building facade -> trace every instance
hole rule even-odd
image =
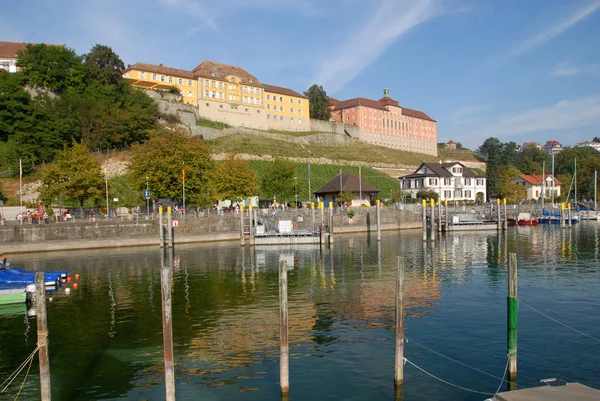
[[[436,192],[441,201],[461,200],[474,201],[478,199],[486,201],[486,177],[478,175],[459,162],[452,162],[448,163],[423,163],[414,173],[400,178],[403,190],[411,194],[411,197],[416,198],[419,191],[423,190]]]
[[[555,199],[560,196],[563,183],[556,179],[551,174],[539,175],[530,175],[522,174],[514,180],[516,183],[524,185],[526,189],[528,200],[538,200],[543,192],[544,194],[544,199],[551,199],[553,191]]]
[[[600,142],[592,141],[587,141],[579,143],[575,146],[583,146],[590,147],[594,149],[599,152],[600,152]]]
[[[196,78],[192,72],[164,66],[161,64],[157,65],[142,63],[136,63],[123,71],[123,78],[133,86],[149,89],[164,91],[168,91],[175,87],[179,90],[180,95],[185,103],[189,103],[193,105],[197,105],[198,99],[198,83]]]
[[[546,143],[543,147],[545,152],[548,154],[553,155],[560,153],[563,149],[563,145],[559,142],[554,140],[550,140],[546,142]]]
[[[16,42],[12,42],[0,41],[0,70],[4,70],[13,73],[18,71],[17,64],[17,53],[20,51],[25,51],[27,46],[30,43]]]
[[[396,149],[433,155],[437,155],[437,122],[423,112],[400,106],[399,102],[389,97],[389,89],[384,89],[384,96],[379,101],[360,97],[342,101],[331,99],[332,116],[330,120],[344,124],[358,126],[360,130],[360,140],[372,144]]]

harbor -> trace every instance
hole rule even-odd
[[[537,386],[541,378],[556,377],[598,388],[596,369],[600,345],[572,328],[594,338],[600,338],[600,321],[594,311],[600,302],[597,279],[600,270],[599,233],[597,223],[585,222],[564,230],[557,226],[511,227],[503,231],[448,233],[424,242],[419,231],[383,232],[380,242],[375,234],[336,234],[333,247],[319,245],[251,247],[232,242],[176,245],[164,263],[172,268],[172,326],[175,394],[177,400],[208,399],[279,399],[279,352],[278,267],[284,261],[288,267],[289,331],[289,391],[294,400],[323,399],[333,395],[347,399],[394,399],[394,292],[396,280],[396,259],[400,254],[405,270],[405,358],[423,370],[475,394],[440,382],[407,363],[404,367],[403,399],[485,400],[498,389],[506,366],[506,295],[509,253],[516,253],[519,266],[519,357],[518,388]],[[64,270],[80,274],[79,289],[66,296],[61,288],[47,307],[53,398],[78,400],[165,399],[165,379],[161,314],[161,249],[156,247],[11,255],[11,264],[34,270]],[[33,349],[36,342],[35,318],[18,312],[0,316],[0,335],[8,340],[0,345],[0,372],[12,372]],[[39,399],[39,374],[35,363],[21,393],[23,399]],[[560,348],[564,363],[556,363],[556,354],[547,350]],[[17,379],[7,391],[14,395],[21,384]],[[489,374],[474,371],[455,361]]]

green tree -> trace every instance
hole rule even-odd
[[[81,90],[84,86],[86,75],[86,70],[82,62],[82,57],[78,56],[73,50],[63,46],[56,46],[41,44],[28,44],[25,51],[18,52],[17,57],[17,66],[20,67],[23,74],[30,86],[41,86],[57,93],[61,93],[68,88]]]
[[[0,140],[5,141],[16,132],[27,130],[30,126],[27,121],[27,117],[30,111],[29,109],[30,97],[23,87],[24,76],[20,73],[16,73],[12,74],[0,69]]]
[[[97,80],[103,84],[112,85],[117,85],[122,79],[122,74],[125,67],[123,62],[115,52],[110,47],[98,44],[96,44],[84,58],[84,63],[87,69],[88,75],[89,78]]]
[[[256,171],[252,169],[247,161],[239,159],[231,153],[228,158],[217,164],[214,176],[212,182],[213,193],[217,200],[241,200],[256,195],[258,188]]]
[[[158,126],[147,142],[133,147],[130,162],[130,169],[133,183],[138,190],[146,189],[146,176],[149,180],[149,186],[155,198],[182,199],[183,179],[185,177],[186,200],[190,202],[198,201],[210,192],[209,182],[213,175],[215,167],[211,155],[210,147],[203,140],[200,136],[190,136],[184,131],[180,129],[169,130]]]
[[[115,197],[119,198],[119,205],[125,207],[131,208],[132,207],[141,205],[145,205],[145,199],[143,199],[143,193],[141,190],[137,190],[133,184],[130,181],[127,176],[118,176],[111,179],[111,190]]]
[[[500,185],[498,175],[498,171],[502,163],[501,157],[502,159],[503,146],[499,139],[492,137],[485,140],[478,150],[481,154],[487,157],[488,161],[486,172],[486,179],[487,189],[486,189],[488,196],[498,194],[500,190]]]
[[[65,196],[75,200],[79,203],[82,216],[83,214],[83,206],[85,201],[91,198],[99,198],[103,195],[105,184],[101,171],[100,165],[93,156],[90,156],[86,147],[80,144],[75,143],[72,148],[66,148],[57,154],[55,163],[46,169],[42,181],[41,196],[46,202],[51,203],[57,196]]]
[[[527,195],[525,186],[514,181],[522,173],[512,165],[505,165],[500,167],[498,172],[498,176],[500,184],[500,192],[509,202],[516,202],[520,200],[525,199]]]
[[[315,119],[327,121],[331,118],[331,107],[330,100],[322,86],[314,84],[303,94],[309,99],[310,109],[310,118]]]
[[[294,187],[295,164],[285,159],[278,158],[267,166],[264,170],[261,188],[261,192],[264,198],[270,199],[275,195],[277,199],[286,201],[291,199],[294,195],[295,185]]]
[[[355,195],[353,192],[349,191],[343,191],[342,194],[337,197],[337,201],[338,200],[349,205],[355,199]]]

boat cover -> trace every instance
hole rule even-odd
[[[500,393],[496,394],[491,400],[496,401],[582,401],[600,400],[600,391],[579,383],[571,383],[561,386],[544,386],[526,389]]]
[[[9,268],[0,270],[0,284],[31,284],[35,283],[35,271],[28,271],[17,268]],[[66,276],[67,272],[65,271],[45,272],[45,282],[54,282],[58,281],[61,277]]]

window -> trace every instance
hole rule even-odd
[[[302,105],[302,100],[300,100],[302,99],[298,100],[298,105]]]
[[[231,77],[231,81],[232,83],[236,83],[236,78],[235,77]]]
[[[183,83],[183,79],[179,78],[178,81],[178,83],[182,85]]]
[[[302,114],[302,109],[298,109],[298,114]]]
[[[301,124],[302,124],[302,119],[298,119],[298,123]]]
[[[217,92],[213,91],[212,90],[211,95],[212,98],[216,98],[217,96]]]
[[[243,92],[246,93],[248,93],[248,88],[244,86],[243,88]]]
[[[144,79],[146,78],[144,77],[146,77],[144,72],[139,72],[138,74],[139,78]]]
[[[294,103],[294,99],[292,98],[290,98],[290,103],[293,104]]]
[[[218,85],[218,86],[220,89],[224,89],[224,84],[223,82],[219,82]]]
[[[248,112],[248,108],[245,108],[245,111]]]
[[[262,91],[258,88],[256,88],[255,91],[256,94],[260,94],[260,91]]]
[[[279,97],[279,101],[282,102],[283,102],[283,97]]]
[[[208,80],[204,80],[204,85],[206,86],[210,86],[210,81]]]
[[[464,178],[464,184],[468,186],[472,185],[471,184],[471,179],[469,178]]]
[[[479,186],[483,186],[484,184],[484,180],[482,179],[476,179],[476,185]]]
[[[218,97],[219,95],[219,99],[224,99],[224,94],[221,92],[219,92]]]
[[[157,75],[156,74],[152,74],[152,80],[157,80]]]
[[[193,97],[193,93],[194,92],[188,91],[188,95],[186,96],[190,97]]]
[[[464,193],[464,198],[471,198],[471,193],[473,192],[469,190],[465,190]]]
[[[269,110],[271,109],[271,105],[269,104],[268,103],[266,107],[268,111]]]
[[[294,113],[294,108],[290,108],[290,113]]]
[[[212,87],[215,88],[217,87],[217,82],[215,81],[211,81]]]
[[[280,111],[284,112],[283,111],[285,110],[283,106],[280,106]]]
[[[266,97],[267,100],[271,100],[269,99],[271,98],[269,94],[267,94]]]
[[[444,185],[446,186],[450,186],[451,184],[451,178],[444,178]]]
[[[205,97],[209,97],[210,96],[210,92],[207,90],[206,89],[204,93]]]
[[[249,88],[249,93],[254,94],[254,88],[250,87],[252,88]]]
[[[165,78],[167,78],[165,76],[161,76],[160,79],[161,82],[165,82]]]
[[[452,173],[457,173],[459,174],[463,172],[462,168],[460,167],[453,167],[452,169]]]
[[[270,119],[271,117],[271,115],[269,114],[267,114],[267,119]]]
[[[438,185],[438,179],[434,178],[429,178],[429,184],[430,186],[434,186]]]
[[[444,198],[447,199],[452,197],[452,191],[444,191]]]
[[[172,77],[168,77],[168,81],[169,83],[173,83],[173,78]]]
[[[188,80],[188,86],[193,86],[193,81],[192,80]]]
[[[228,95],[228,99],[229,101],[233,100],[232,97],[232,95],[230,94]]]
[[[294,118],[292,117],[290,120],[291,124],[292,123],[294,122]]]
[[[247,103],[248,101],[248,97],[247,96],[243,96],[243,102]]]
[[[219,105],[220,108],[223,108],[223,105]]]

